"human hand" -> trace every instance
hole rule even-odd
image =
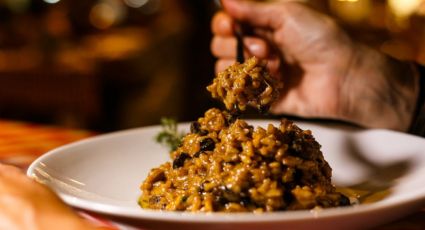
[[[67,206],[50,190],[45,186],[34,181],[26,176],[17,168],[12,166],[0,164],[0,229],[16,230],[39,229],[59,229],[63,230],[72,229],[81,229],[85,230],[92,229],[97,229],[86,222],[77,215]]]
[[[366,127],[387,128],[399,130],[406,130],[410,124],[418,91],[417,82],[417,77],[408,65],[394,60],[372,49],[355,42],[329,17],[314,10],[299,2],[287,1],[259,2],[236,0],[222,0],[225,12],[217,13],[212,22],[212,28],[214,35],[211,46],[212,53],[218,58],[216,65],[216,72],[220,71],[235,61],[236,41],[234,34],[234,24],[235,20],[248,24],[253,30],[253,35],[245,38],[244,43],[247,49],[247,55],[253,55],[268,61],[268,68],[271,74],[284,82],[284,88],[279,99],[272,109],[273,113],[283,113],[307,117],[329,118],[340,119],[353,122]]]

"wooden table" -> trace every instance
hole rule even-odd
[[[44,153],[59,146],[96,135],[96,133],[88,131],[82,130],[67,129],[61,128],[15,121],[4,121],[0,120],[0,162],[17,166],[26,171],[31,162]],[[380,230],[421,230],[425,229],[425,206],[422,210],[402,219],[374,229]],[[82,217],[87,219],[95,225],[108,227],[112,229],[139,229],[128,226],[124,223],[118,223],[96,214],[76,210]]]

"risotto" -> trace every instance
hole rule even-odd
[[[281,82],[274,78],[266,71],[265,64],[255,57],[252,57],[244,63],[235,63],[217,75],[212,84],[207,87],[207,90],[211,92],[212,97],[221,100],[225,105],[227,110],[234,112],[245,111],[248,105],[263,112],[267,111],[271,105],[279,95],[280,88],[282,87]]]
[[[331,169],[320,150],[321,146],[313,137],[311,131],[301,129],[289,120],[283,119],[277,127],[270,124],[265,128],[251,126],[245,121],[236,117],[234,112],[212,108],[191,125],[191,131],[183,137],[181,145],[171,153],[171,161],[152,169],[141,186],[142,194],[139,199],[139,203],[142,208],[176,211],[227,212],[268,212],[282,210],[294,210],[343,206],[350,205],[349,199],[337,191],[331,182]],[[265,70],[257,66],[259,60],[250,58],[246,63],[232,66],[217,77],[209,88],[213,95],[220,95],[228,109],[237,107],[242,111],[247,104],[257,107],[269,106],[277,96],[275,84],[269,84],[273,82]],[[237,79],[229,80],[228,75],[236,71],[236,78],[243,76],[238,84]],[[227,90],[228,83],[238,86]],[[248,81],[245,76],[250,76]]]

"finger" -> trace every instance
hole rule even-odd
[[[215,71],[217,75],[220,72],[224,71],[226,68],[235,63],[235,59],[233,58],[231,59],[221,59],[217,60],[215,66]]]
[[[211,51],[213,55],[219,58],[223,58],[234,59],[236,55],[236,46],[237,42],[235,37],[219,37],[217,36],[212,39],[211,46]],[[245,57],[255,56],[259,58],[263,59],[268,57],[270,52],[270,48],[266,41],[260,38],[254,37],[245,37],[243,41],[245,49]]]
[[[211,42],[211,51],[214,56],[220,58],[230,58],[234,59],[236,52],[236,38],[232,37],[222,37],[214,36]]]
[[[234,33],[234,21],[229,15],[222,11],[216,13],[213,18],[211,23],[211,27],[213,34],[223,36],[232,36]]]
[[[222,2],[226,12],[232,17],[238,20],[246,22],[254,26],[265,27],[273,29],[276,29],[280,27],[282,22],[281,18],[284,10],[283,4],[276,2],[275,4],[271,4],[266,2],[262,2],[235,0],[223,0]]]
[[[17,167],[0,163],[0,176],[3,175],[8,176],[10,175],[23,174],[21,169],[17,168]]]
[[[235,23],[233,18],[226,13],[222,11],[221,11],[217,13],[216,13],[213,18],[212,20],[211,27],[212,32],[217,36],[222,36],[227,37],[234,36],[235,33],[234,29],[235,27]],[[269,39],[267,40],[271,40],[272,38],[273,32],[268,29],[258,27],[256,28],[252,28],[252,34],[254,34],[259,37],[263,37]]]

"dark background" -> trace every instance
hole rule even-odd
[[[21,120],[70,127],[107,131],[147,125],[157,124],[162,116],[173,117],[181,121],[193,120],[202,115],[205,110],[218,104],[210,99],[205,88],[214,76],[214,61],[209,49],[211,37],[210,24],[212,16],[218,9],[214,0],[24,0],[0,0],[0,119]],[[362,0],[352,1],[331,0],[327,1],[309,1],[314,7],[337,18],[351,35],[364,42],[398,58],[425,63],[425,3],[421,0],[392,1],[376,0]]]

